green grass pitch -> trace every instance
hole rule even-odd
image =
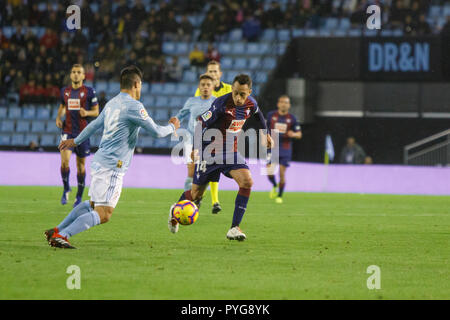
[[[190,226],[181,226],[178,234],[171,234],[167,228],[168,208],[179,197],[181,190],[125,189],[110,222],[77,235],[71,239],[77,250],[65,250],[50,248],[44,240],[43,231],[58,224],[72,207],[59,205],[61,187],[0,187],[0,299],[267,299],[449,299],[450,215],[450,197],[299,193],[286,193],[281,206],[268,198],[268,193],[253,192],[241,227],[249,239],[243,242],[228,241],[225,236],[231,222],[236,192],[220,191],[220,196],[223,212],[212,216],[209,192],[205,196],[197,222]],[[81,289],[70,290],[66,287],[67,269],[71,265],[78,265],[81,271]],[[380,266],[381,289],[369,290],[367,286],[367,268],[372,265]]]

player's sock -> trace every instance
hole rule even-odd
[[[251,190],[252,189],[240,188],[239,187],[239,191],[235,201],[235,207],[231,228],[238,226],[239,226],[245,212],[246,208],[249,198]]]
[[[68,226],[75,220],[80,216],[89,212],[92,210],[90,204],[90,200],[85,200],[87,201],[82,202],[71,211],[67,216],[57,227],[60,230],[62,230]]]
[[[285,183],[280,183],[279,186],[279,192],[278,197],[282,197],[284,191]]]
[[[78,173],[77,176],[78,186],[77,193],[77,197],[82,197],[85,185],[85,179],[86,175],[84,171],[83,173]]]
[[[268,178],[269,180],[273,185],[275,188],[277,185],[276,180],[274,175],[268,175]]]
[[[70,173],[70,169],[69,167],[65,168],[61,167],[61,175],[64,187],[64,190],[68,191],[70,189],[69,180]]]
[[[219,203],[218,191],[218,187],[219,183],[217,182],[210,182],[210,187],[211,195],[212,205],[216,204],[214,203]]]
[[[184,192],[183,193],[179,199],[178,201],[187,200],[188,200],[192,201],[191,190],[188,190]]]
[[[64,237],[68,238],[99,224],[100,224],[100,217],[98,213],[94,210],[91,211],[80,216],[67,227],[61,231],[60,232],[59,234]]]
[[[184,188],[185,191],[191,190],[193,179],[192,177],[187,177],[185,181]]]

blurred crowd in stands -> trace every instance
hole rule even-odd
[[[127,63],[136,63],[142,67],[147,82],[179,81],[183,72],[175,58],[169,64],[162,53],[162,40],[212,42],[223,39],[228,31],[234,28],[242,28],[244,37],[247,41],[257,41],[264,28],[318,28],[323,17],[348,17],[356,25],[360,25],[366,15],[365,10],[369,4],[379,4],[387,21],[385,27],[401,27],[409,34],[426,34],[432,32],[424,18],[431,3],[441,4],[447,1],[411,0],[292,0],[283,9],[276,0],[265,6],[263,1],[249,0],[188,0],[159,1],[159,9],[146,9],[145,3],[155,4],[156,0],[132,0],[98,1],[98,10],[93,11],[89,5],[90,1],[74,1],[81,6],[82,27],[89,32],[66,30],[66,9],[73,1],[0,0],[0,27],[11,26],[16,28],[14,34],[8,39],[0,30],[0,96],[10,92],[20,93],[21,102],[55,102],[58,98],[59,88],[68,83],[67,79],[69,67],[75,63],[85,64],[87,80],[98,79],[116,79],[120,69]],[[191,52],[190,62],[194,65],[203,65],[210,59],[220,60],[220,53],[212,45],[207,52]],[[203,14],[205,17],[199,26],[200,32],[197,38],[193,39],[193,26],[187,16]],[[31,27],[45,27],[45,33],[39,38],[31,31]],[[177,22],[176,16],[182,16]]]

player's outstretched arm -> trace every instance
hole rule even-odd
[[[99,117],[98,117],[86,126],[82,131],[74,140],[75,145],[79,145],[80,144],[89,138],[91,135],[104,126],[104,112],[102,112]]]
[[[146,110],[142,104],[138,108],[130,110],[129,117],[130,120],[137,125],[143,128],[150,133],[153,137],[160,138],[165,137],[175,132],[175,131],[179,126],[179,120],[173,120],[166,126],[161,126],[155,123],[153,119],[149,116]]]

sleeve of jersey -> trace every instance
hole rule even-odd
[[[90,91],[90,96],[88,97],[89,101],[90,108],[94,107],[94,106],[98,105],[98,100],[96,96],[96,92],[95,89],[92,88]]]
[[[200,120],[203,128],[207,128],[209,127],[216,122],[219,117],[224,113],[224,106],[220,106],[220,105],[216,106],[216,101],[218,100],[215,100],[209,110],[205,112],[198,117],[198,120]]]
[[[166,126],[161,126],[156,124],[153,120],[148,114],[145,108],[141,104],[138,108],[130,110],[130,114],[129,116],[132,122],[148,131],[152,136],[157,138],[161,138],[173,133],[175,130],[174,124],[170,124]]]
[[[190,103],[190,99],[188,99],[185,103],[182,109],[177,113],[176,117],[181,121],[187,117],[190,113],[190,108],[191,104]]]
[[[293,123],[292,127],[294,132],[296,132],[301,131],[301,127],[299,123],[295,117],[293,115]]]
[[[260,125],[260,129],[266,129],[266,131],[268,127],[266,121],[262,112],[256,104],[255,109],[254,115],[259,121]]]
[[[266,124],[268,132],[270,133],[271,129],[271,125],[270,121],[271,123],[272,112],[269,112],[267,115]]]
[[[63,105],[65,105],[64,93],[64,89],[66,88],[62,88],[60,92],[60,103]]]
[[[92,134],[96,132],[98,129],[103,128],[104,124],[104,112],[102,112],[94,121],[90,122],[74,140],[75,144],[79,145],[89,138]]]

